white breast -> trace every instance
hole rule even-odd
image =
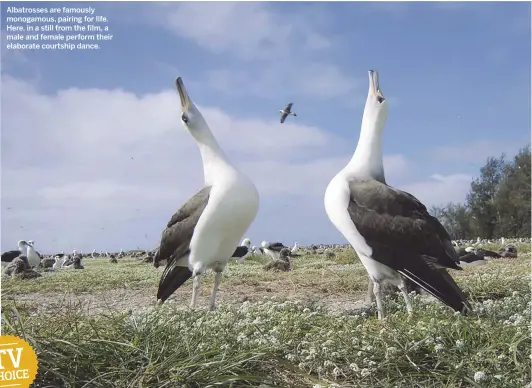
[[[330,183],[327,188],[325,193],[324,200],[325,209],[330,220],[335,226],[345,237],[358,253],[371,257],[372,249],[367,245],[363,236],[359,233],[351,219],[347,209],[350,201],[350,193],[347,181],[343,174],[339,173]]]
[[[257,214],[259,205],[259,195],[253,183],[245,177],[236,174],[212,187],[208,204],[198,222],[190,245],[191,251],[189,258],[189,268],[193,270],[202,263],[207,263],[211,266],[219,262],[227,262]]]

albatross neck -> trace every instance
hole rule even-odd
[[[208,127],[205,127],[200,130],[191,132],[198,144],[203,164],[205,185],[212,185],[216,179],[229,171],[233,171],[236,169],[232,165],[214,137],[212,133]]]
[[[382,141],[382,135],[384,123],[382,120],[375,120],[375,118],[364,115],[362,122],[361,130],[356,150],[351,160],[344,169],[349,175],[364,179],[374,179],[379,181],[385,183],[385,178],[383,164]]]

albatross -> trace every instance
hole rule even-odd
[[[259,204],[259,195],[254,183],[231,163],[217,142],[204,118],[189,96],[181,78],[177,78],[176,85],[181,104],[181,120],[184,127],[197,142],[203,163],[204,179],[204,187],[187,201],[171,218],[163,232],[158,250],[154,258],[154,266],[166,265],[159,283],[157,298],[161,304],[189,278],[193,278],[193,287],[191,308],[195,308],[200,286],[200,276],[210,268],[216,273],[208,310],[215,310],[216,296],[221,279],[221,273],[234,253],[239,242],[257,215]]]
[[[19,249],[17,250],[13,250],[2,253],[1,258],[1,264],[2,268],[4,268],[8,265],[15,259],[22,255],[26,256],[27,254],[27,242],[23,240],[19,240],[17,244]]]
[[[292,109],[293,103],[288,103],[284,110],[280,110],[278,111],[282,114],[281,115],[280,123],[283,124],[288,115],[291,115],[295,117],[298,115],[290,110]]]
[[[465,296],[444,268],[463,269],[457,264],[458,257],[447,232],[437,219],[429,215],[425,206],[411,194],[392,187],[386,183],[383,165],[381,134],[388,115],[387,101],[380,88],[377,71],[369,70],[369,89],[362,120],[362,125],[357,147],[351,160],[329,183],[324,196],[325,210],[330,220],[354,248],[373,283],[373,292],[377,303],[378,319],[384,319],[381,285],[387,283],[398,287],[402,292],[409,316],[412,314],[412,307],[403,276],[407,278],[447,305],[464,315],[471,308]]]
[[[285,248],[289,248],[285,246],[280,242],[278,242],[270,243],[264,240],[261,244],[265,254],[269,255],[272,259],[277,260],[280,258],[280,251]]]

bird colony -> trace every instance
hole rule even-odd
[[[2,253],[3,275],[33,281],[47,272],[49,277],[58,272],[84,270],[85,259],[108,260],[109,265],[115,265],[126,256],[146,263],[160,273],[157,292],[152,299],[163,305],[182,285],[191,279],[190,309],[196,309],[204,274],[208,271],[215,273],[207,309],[216,310],[217,296],[222,286],[222,274],[228,265],[245,265],[246,261],[259,257],[268,259],[261,270],[265,272],[291,272],[295,262],[304,262],[309,255],[322,255],[327,260],[333,260],[339,250],[353,250],[367,273],[368,297],[375,302],[377,320],[386,319],[385,298],[395,292],[402,296],[402,307],[409,317],[415,314],[415,294],[422,293],[449,308],[449,314],[469,315],[474,313],[472,303],[453,278],[453,274],[469,266],[481,265],[487,261],[505,258],[516,258],[519,244],[531,242],[506,239],[490,241],[479,238],[475,241],[452,241],[446,230],[417,198],[388,184],[383,163],[382,141],[388,114],[388,101],[384,94],[377,71],[369,70],[368,75],[369,86],[358,140],[351,160],[331,180],[324,193],[324,207],[330,221],[348,244],[343,246],[317,245],[302,247],[297,243],[286,245],[278,241],[263,241],[254,245],[244,236],[257,215],[260,199],[254,182],[239,169],[221,148],[207,122],[189,94],[181,78],[176,78],[175,85],[180,103],[180,119],[184,128],[198,145],[203,164],[204,185],[170,217],[162,233],[159,246],[153,251],[114,252],[77,252],[42,255],[33,241],[18,240],[18,249]],[[295,116],[290,102],[281,112],[281,124],[289,115]],[[487,249],[493,242],[502,245],[502,249],[495,251]]]

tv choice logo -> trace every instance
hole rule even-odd
[[[29,343],[20,337],[9,335],[0,335],[0,387],[8,387],[29,388],[34,381],[38,370],[38,360],[35,351]]]

